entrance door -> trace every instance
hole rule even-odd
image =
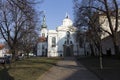
[[[73,47],[72,46],[68,46],[64,45],[64,57],[69,57],[73,55]]]
[[[67,57],[71,56],[71,52],[70,47],[66,47],[66,52],[65,53]]]

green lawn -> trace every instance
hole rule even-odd
[[[11,64],[11,68],[7,68],[5,70],[1,65],[0,70],[0,80],[35,80],[42,74],[54,65],[55,65],[58,60],[60,60],[60,58],[48,58],[34,57],[35,58],[31,58],[20,61],[17,61]]]

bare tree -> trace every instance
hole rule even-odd
[[[106,12],[105,13],[107,17],[109,23],[110,33],[109,31],[105,31],[111,36],[114,46],[115,52],[115,54],[119,54],[119,50],[117,42],[117,38],[118,26],[119,28],[118,22],[119,18],[117,17],[119,17],[118,12],[118,4],[117,0],[112,0],[112,5],[114,6],[110,7],[112,6],[108,6],[110,5],[107,0],[104,0],[103,3],[105,7]],[[113,16],[115,19],[115,24],[111,21],[113,21],[111,16]],[[113,13],[113,11],[114,11],[114,12]]]
[[[22,51],[23,53],[23,54],[27,55],[28,58],[29,56],[30,51],[31,52],[34,53],[34,48],[35,50],[38,40],[38,35],[35,31],[31,31],[29,34],[28,32],[26,36],[25,34],[19,42],[20,45],[18,49],[20,50],[18,51],[24,50]]]
[[[103,32],[108,34],[112,39],[113,45],[114,43],[114,48],[115,52],[113,53],[118,54],[119,52],[117,36],[118,38],[117,33],[119,30],[119,1],[117,0],[109,0],[111,1],[107,0],[88,0],[88,2],[87,2],[83,0],[81,1],[84,2],[85,2],[83,6],[79,6],[79,4],[76,4],[75,10],[76,9],[78,11],[77,14],[83,13],[82,14],[84,13],[84,16],[87,16],[89,20],[89,24],[88,24],[90,29],[89,34],[89,35],[91,39],[93,43],[94,41],[94,43],[98,49],[100,53],[99,53],[101,57],[102,52],[101,51],[101,36]],[[74,21],[78,24],[80,24],[81,21],[79,19],[81,18],[79,17],[81,16],[77,15],[77,19],[78,21]],[[107,24],[104,22],[108,22],[108,26],[103,27],[104,24]],[[102,58],[100,61],[100,64],[102,64]],[[108,29],[105,28],[108,27]],[[101,67],[103,66],[101,65],[100,65]],[[102,15],[103,17],[100,16]],[[89,3],[90,2],[92,3]],[[91,4],[93,5],[90,5]]]
[[[0,16],[0,32],[2,36],[7,43],[9,47],[12,54],[13,54],[13,58],[14,60],[17,53],[17,50],[19,46],[18,44],[19,42],[22,38],[33,30],[34,30],[35,24],[35,20],[34,22],[35,18],[34,20],[35,11],[34,9],[28,0],[3,0],[1,1]]]
[[[85,36],[89,42],[92,54],[91,52],[91,55],[96,55],[94,53],[98,53],[96,51],[94,52],[94,48],[96,47],[99,55],[100,57],[100,68],[102,69],[103,68],[102,61],[102,57],[101,42],[101,36],[102,32],[100,28],[99,20],[98,16],[99,17],[97,12],[95,12],[97,11],[89,7],[88,9],[87,6],[89,6],[93,5],[93,0],[88,0],[87,2],[83,0],[81,3],[82,4],[83,4],[85,5],[77,6],[76,7],[78,11],[77,14],[80,13],[78,14],[82,14],[80,15],[82,16],[76,15],[77,16],[77,20],[79,21],[76,22],[74,22],[80,26],[77,27],[87,26],[88,27],[88,31],[83,34],[87,34]],[[78,24],[80,23],[81,25]]]
[[[112,39],[113,45],[114,43],[114,48],[115,52],[114,53],[118,55],[119,53],[119,48],[117,43],[118,43],[117,33],[119,30],[119,26],[120,28],[119,23],[119,1],[117,0],[109,0],[111,1],[105,0],[94,0],[94,4],[98,5],[100,6],[92,6],[94,5],[90,6],[87,6],[87,8],[92,8],[100,12],[100,14],[104,14],[104,18],[106,18],[106,22],[108,22],[108,26],[105,26],[109,28],[108,30],[105,28],[101,28],[102,30],[103,31],[108,34],[109,34],[109,35]]]

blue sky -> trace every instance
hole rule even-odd
[[[67,12],[72,20],[73,20],[73,5],[72,0],[43,0],[44,2],[37,7],[39,10],[44,10],[45,12],[46,18],[46,22],[49,30],[50,29],[56,29],[56,27],[61,25],[62,24],[62,20],[65,18],[66,12]]]

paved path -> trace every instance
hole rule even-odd
[[[78,65],[74,58],[67,58],[63,60],[58,62],[57,65],[52,67],[49,71],[45,73],[40,77],[36,80],[99,80],[94,74],[89,71],[81,64]]]

